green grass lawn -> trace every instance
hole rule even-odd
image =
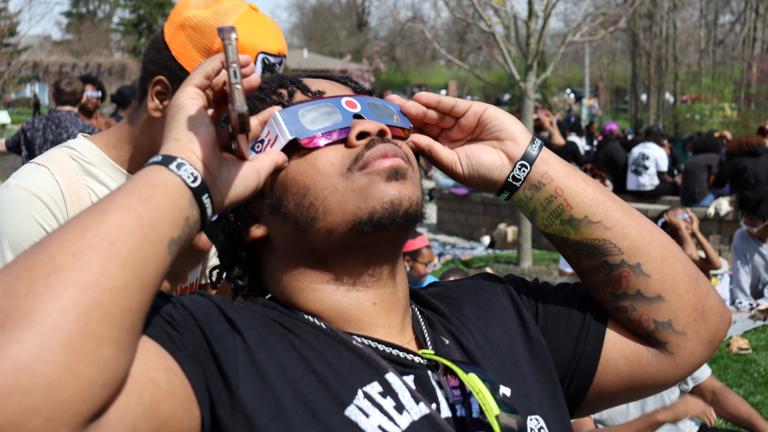
[[[748,339],[753,351],[750,355],[735,355],[727,351],[727,341],[722,344],[709,363],[715,375],[722,381],[751,404],[764,418],[768,419],[768,326],[763,326],[747,332],[742,336]]]
[[[441,273],[450,268],[458,267],[473,273],[480,269],[497,264],[515,264],[517,261],[517,255],[516,251],[506,253],[502,253],[477,256],[468,259],[460,260],[455,259],[445,262],[434,274],[439,277]],[[540,266],[557,265],[559,258],[559,253],[555,251],[541,250],[533,250],[533,255],[534,265]]]

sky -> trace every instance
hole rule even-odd
[[[69,5],[69,0],[11,0],[10,5],[13,11],[21,9],[21,16],[19,30],[20,35],[27,35],[50,34],[56,39],[61,36],[60,28],[63,21],[61,14]],[[287,25],[287,15],[285,10],[279,7],[285,4],[287,0],[248,0],[255,4],[278,23],[284,30]]]

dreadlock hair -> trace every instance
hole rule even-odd
[[[760,186],[754,189],[742,191],[737,194],[737,207],[743,214],[764,220],[768,220],[768,186]]]
[[[260,257],[254,245],[248,244],[245,240],[253,218],[251,206],[251,200],[219,216],[217,220],[208,225],[205,232],[216,247],[220,263],[209,271],[209,278],[216,287],[226,280],[231,286],[234,299],[248,300],[269,294],[263,283]],[[375,93],[372,89],[347,76],[316,73],[299,73],[295,74],[265,73],[259,88],[248,96],[247,104],[251,115],[260,112],[274,105],[285,107],[290,106],[294,97],[299,93],[310,98],[322,97],[324,92],[312,89],[302,80],[308,78],[332,81],[350,88],[352,93],[371,96]]]

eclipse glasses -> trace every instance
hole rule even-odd
[[[305,149],[316,149],[347,139],[354,119],[365,119],[378,122],[388,127],[393,138],[404,140],[410,136],[413,126],[397,105],[383,99],[360,95],[349,95],[315,99],[295,104],[275,113],[268,122],[257,140],[251,143],[250,148],[251,155],[269,151],[281,150],[293,140]]]

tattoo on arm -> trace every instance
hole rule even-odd
[[[638,288],[636,291],[631,293],[625,292],[612,293],[607,302],[614,304],[630,303],[654,303],[663,302],[664,298],[659,294],[652,296],[647,295]]]
[[[601,221],[590,219],[587,215],[581,218],[577,218],[573,216],[568,216],[563,218],[559,221],[559,225],[564,229],[569,231],[574,234],[580,232],[585,228],[588,228],[596,225],[600,225],[607,230],[607,225]]]
[[[637,277],[650,278],[650,275],[643,270],[641,263],[631,264],[627,263],[623,258],[619,262],[614,264],[606,260],[601,261],[600,263],[585,270],[584,273],[590,275],[604,275],[609,276],[623,270],[627,270]]]
[[[167,245],[167,249],[170,256],[175,256],[182,247],[188,242],[190,233],[194,233],[196,228],[195,225],[196,221],[191,216],[186,216],[181,229],[177,235],[169,239]]]
[[[557,243],[570,254],[578,256],[588,260],[617,256],[621,256],[625,253],[618,245],[607,239],[575,239],[559,236],[553,236]]]
[[[653,295],[648,293],[646,284],[651,277],[639,262],[631,264],[624,258],[625,251],[611,240],[604,238],[594,238],[598,231],[611,229],[603,221],[593,219],[586,215],[579,217],[573,215],[573,207],[566,196],[564,189],[557,185],[550,173],[545,173],[536,181],[523,186],[513,199],[519,208],[539,230],[547,234],[554,243],[571,258],[581,264],[580,269],[585,264],[590,265],[580,273],[598,300],[609,312],[649,345],[663,352],[669,353],[669,337],[686,335],[674,326],[673,321],[660,319],[652,306],[666,302],[665,296],[659,294]],[[642,289],[635,285],[642,280]]]

